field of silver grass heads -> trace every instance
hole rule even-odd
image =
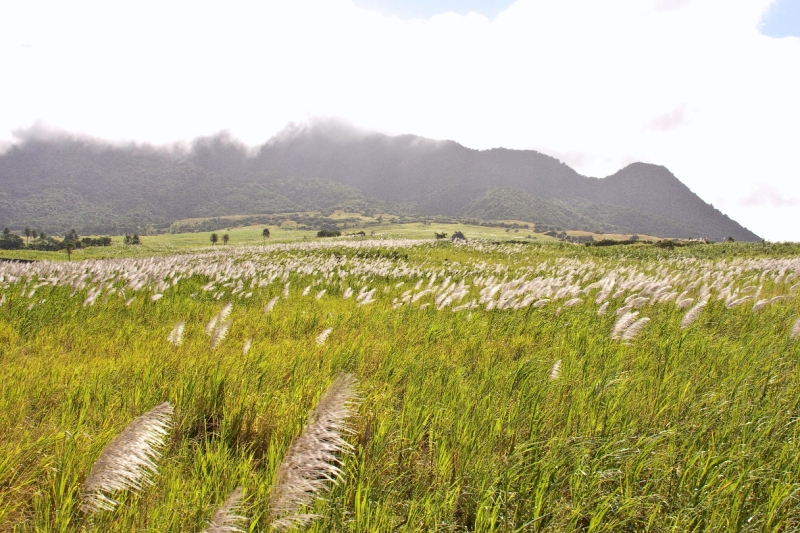
[[[800,451],[795,428],[800,406],[800,257],[791,254],[707,259],[684,253],[652,256],[513,244],[341,240],[199,251],[178,256],[74,262],[0,263],[0,426],[10,428],[0,439],[0,531],[252,531],[297,528],[317,530],[581,531],[786,531],[800,527]]]

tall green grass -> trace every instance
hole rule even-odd
[[[579,269],[572,279],[584,288],[620,265],[645,274],[728,270],[731,252],[617,251],[576,247],[476,244],[471,246],[380,244],[358,246],[245,249],[194,258],[230,270],[286,265],[291,296],[282,299],[283,278],[231,295],[237,280],[216,300],[225,278],[211,291],[202,290],[214,277],[196,272],[165,288],[150,280],[141,291],[99,296],[93,305],[83,305],[94,281],[82,287],[43,285],[28,299],[39,265],[24,279],[2,278],[0,318],[0,531],[33,532],[201,531],[236,486],[247,490],[241,511],[250,518],[249,531],[267,530],[270,496],[278,468],[321,395],[340,372],[355,374],[360,398],[348,440],[355,453],[342,457],[343,478],[312,510],[322,516],[307,528],[312,531],[787,531],[800,530],[800,343],[789,334],[800,313],[796,289],[776,276],[800,272],[800,259],[790,250],[759,254],[755,248],[726,247],[752,262],[731,279],[737,288],[760,284],[762,297],[791,296],[753,313],[753,302],[728,309],[715,287],[696,323],[680,328],[685,312],[670,301],[637,309],[651,320],[628,342],[609,336],[629,291],[610,301],[609,313],[598,317],[597,289],[579,295],[579,304],[563,307],[569,296],[537,308],[436,310],[432,295],[394,309],[394,300],[436,271],[435,287],[447,276],[472,286],[462,303],[478,298],[477,278],[557,277],[557,269]],[[175,407],[174,423],[152,486],[138,494],[119,494],[120,507],[86,517],[80,510],[79,489],[104,447],[136,417],[167,400]],[[234,302],[228,334],[213,350],[204,327],[229,302]],[[375,290],[375,303],[360,306],[355,297],[364,285]],[[167,339],[177,323],[186,321],[182,344],[174,347]],[[103,262],[69,267],[97,273]],[[562,361],[557,379],[549,379],[555,361]],[[273,297],[282,297],[268,314],[263,309]],[[322,344],[316,339],[328,328],[333,328]],[[242,346],[252,337],[252,347],[243,355]],[[348,286],[357,294],[342,298]]]

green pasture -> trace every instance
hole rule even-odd
[[[236,227],[209,232],[169,233],[141,236],[142,244],[138,246],[123,245],[123,236],[113,236],[111,247],[94,247],[78,249],[72,252],[72,260],[159,256],[211,246],[210,237],[212,233],[216,233],[220,240],[215,246],[226,246],[222,242],[222,236],[228,233],[230,240],[227,246],[239,245],[253,245],[313,240],[317,239],[315,230],[296,230],[296,224],[291,223],[284,226],[259,226]],[[435,233],[447,232],[448,238],[456,231],[460,231],[470,238],[478,238],[502,241],[528,238],[534,242],[559,242],[555,239],[523,229],[505,231],[505,229],[463,224],[432,224],[428,225],[421,223],[393,224],[388,222],[380,225],[363,225],[342,230],[344,239],[347,233],[365,232],[368,238],[389,238],[424,239],[435,240]],[[0,250],[0,257],[11,259],[42,260],[68,260],[66,251],[49,252],[22,250]],[[265,240],[262,235],[263,228],[269,228],[271,236]]]

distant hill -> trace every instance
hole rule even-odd
[[[81,233],[131,232],[167,228],[174,220],[197,217],[333,209],[357,211],[434,214],[465,218],[527,220],[541,225],[610,233],[639,233],[669,237],[752,240],[760,238],[700,199],[664,167],[637,162],[604,179],[584,177],[556,159],[534,151],[498,149],[480,151],[469,149],[451,141],[436,141],[411,135],[391,136],[362,131],[334,120],[288,128],[262,146],[251,150],[224,134],[196,140],[188,150],[132,146],[117,147],[93,141],[70,138],[44,140],[32,138],[0,154],[0,226],[41,228],[53,233],[75,227]]]
[[[452,141],[436,141],[411,135],[391,136],[355,130],[337,122],[326,122],[303,128],[289,129],[261,147],[252,164],[258,168],[291,175],[317,176],[349,185],[388,202],[402,204],[415,211],[456,216],[482,216],[501,219],[515,218],[573,229],[583,229],[606,232],[639,233],[681,238],[704,237],[719,240],[731,236],[738,240],[761,240],[757,236],[699,198],[664,167],[642,163],[635,163],[604,179],[584,177],[555,158],[530,150],[495,149],[482,151],[470,149]],[[507,187],[526,193],[518,198]],[[491,212],[485,210],[488,201],[494,206]]]

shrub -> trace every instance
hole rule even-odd
[[[99,237],[95,238],[85,237],[80,240],[80,242],[82,247],[91,247],[110,246],[112,242],[111,237]]]
[[[341,236],[341,232],[339,230],[333,229],[322,229],[317,232],[317,237],[323,238],[326,237],[337,237]]]

